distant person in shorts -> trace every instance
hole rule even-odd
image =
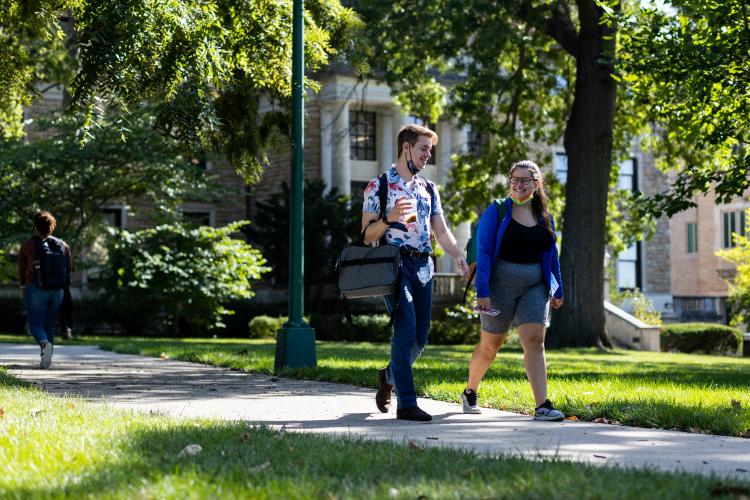
[[[546,329],[549,325],[550,306],[556,309],[563,305],[563,291],[553,218],[548,209],[541,171],[534,162],[526,160],[513,163],[509,174],[508,197],[498,201],[506,207],[502,219],[496,202],[491,203],[481,217],[477,231],[476,292],[481,324],[480,340],[471,357],[467,387],[460,396],[464,413],[481,413],[478,403],[478,386],[506,338],[511,327],[515,324],[524,354],[524,365],[535,401],[534,420],[556,421],[563,420],[566,416],[554,407],[547,394],[547,370],[544,345]]]
[[[70,286],[70,278],[72,267],[71,249],[63,240],[52,236],[57,224],[52,214],[46,211],[40,211],[33,215],[34,236],[23,242],[20,248],[18,266],[21,296],[25,304],[29,331],[40,347],[40,367],[44,369],[49,368],[52,360],[57,320],[64,296],[64,289]]]

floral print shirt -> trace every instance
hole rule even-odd
[[[412,198],[417,200],[417,218],[413,221],[406,221],[407,217],[403,216],[386,230],[385,237],[388,244],[399,246],[406,246],[413,250],[421,252],[432,252],[431,239],[431,216],[443,213],[439,196],[436,186],[431,182],[435,198],[431,197],[427,187],[428,180],[418,174],[409,182],[400,177],[394,163],[386,173],[389,185],[385,215],[390,213],[398,199],[404,197]],[[380,177],[370,181],[364,192],[363,212],[380,213],[380,205],[378,193]]]

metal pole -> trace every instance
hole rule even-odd
[[[303,317],[304,305],[304,201],[303,194],[304,172],[304,0],[293,0],[292,115],[293,149],[292,154],[291,177],[290,239],[289,284],[289,316],[288,321],[277,334],[275,365],[276,371],[286,368],[315,367],[317,362],[314,329],[308,326]]]

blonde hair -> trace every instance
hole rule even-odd
[[[428,137],[433,146],[438,143],[438,134],[427,127],[415,124],[408,124],[401,127],[397,135],[398,158],[400,158],[403,151],[403,143],[408,142],[410,146],[414,146],[420,136]]]
[[[510,180],[515,170],[523,168],[529,171],[531,178],[538,182],[538,188],[534,190],[532,202],[532,209],[536,218],[541,218],[544,223],[545,227],[554,238],[554,232],[552,228],[552,217],[548,207],[547,199],[543,184],[543,176],[538,165],[532,161],[528,160],[522,160],[512,164],[508,177],[508,188],[510,191]]]

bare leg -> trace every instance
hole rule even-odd
[[[547,400],[547,379],[545,349],[544,348],[545,327],[543,324],[531,323],[518,326],[518,333],[521,344],[524,351],[524,364],[527,376],[530,383],[537,408]]]
[[[507,337],[507,333],[497,334],[481,331],[480,336],[480,341],[474,351],[470,362],[468,383],[467,387],[477,393],[478,386],[484,375],[496,356],[497,352],[504,342]]]

